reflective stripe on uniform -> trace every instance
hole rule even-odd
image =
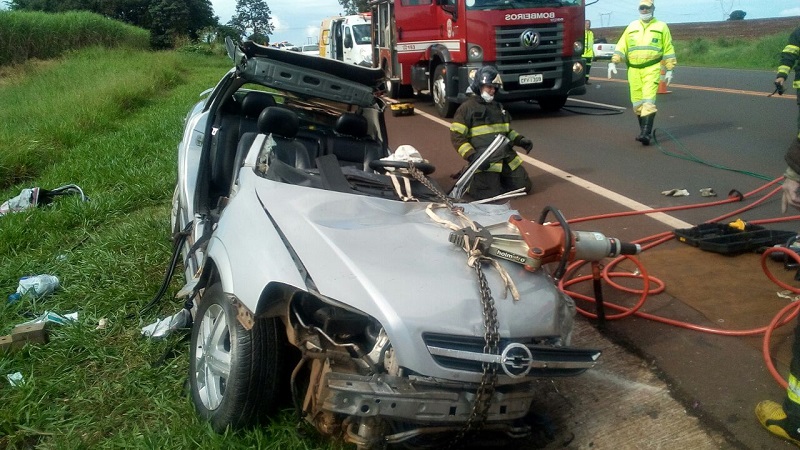
[[[796,55],[800,55],[800,47],[793,45],[789,44],[784,48],[782,52],[791,54]]]
[[[461,123],[459,123],[453,122],[450,127],[450,131],[465,135],[467,134],[468,130],[467,126]]]
[[[794,375],[790,373],[789,375],[787,391],[787,395],[790,401],[799,405],[800,405],[800,384],[797,379]]]
[[[466,142],[459,147],[457,151],[458,151],[459,155],[463,158],[471,151],[475,151],[472,145],[468,142]]]
[[[474,137],[477,136],[481,136],[491,134],[507,134],[510,130],[510,123],[499,123],[497,124],[492,124],[480,125],[468,130],[469,134]]]

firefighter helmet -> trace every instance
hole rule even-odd
[[[470,87],[474,93],[479,94],[482,85],[491,85],[498,89],[502,88],[502,81],[498,71],[494,66],[487,65],[482,67],[477,71]]]

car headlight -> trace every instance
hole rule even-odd
[[[577,41],[575,41],[573,45],[575,53],[578,55],[582,55],[584,51],[584,46],[583,42]]]
[[[574,74],[578,74],[582,72],[584,70],[583,65],[581,62],[575,62],[572,69]]]
[[[477,45],[471,45],[468,49],[468,62],[477,62],[482,61],[483,51],[481,47]]]

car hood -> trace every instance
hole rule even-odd
[[[463,250],[449,242],[450,229],[433,221],[425,211],[429,203],[409,203],[290,185],[263,180],[256,188],[256,195],[297,256],[321,294],[358,309],[378,319],[393,339],[393,335],[432,332],[457,335],[484,336],[484,327],[479,287],[475,271],[467,265],[467,256]],[[497,271],[487,266],[483,266],[497,307],[501,335],[505,337],[540,336],[559,336],[566,322],[571,326],[571,316],[564,306],[572,302],[555,288],[550,277],[540,272],[531,274],[520,265],[502,261],[520,292],[521,299],[515,302],[510,296],[504,298],[504,289]],[[507,221],[515,211],[504,205],[463,205],[469,218],[484,225]],[[455,220],[446,209],[438,209],[438,215],[449,220]]]

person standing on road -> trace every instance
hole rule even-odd
[[[585,20],[584,52],[582,56],[585,66],[585,84],[587,85],[591,84],[589,80],[590,76],[590,72],[594,56],[594,52],[593,48],[594,44],[594,35],[591,29],[591,20]]]
[[[520,156],[512,149],[512,145],[520,146],[528,153],[533,149],[533,142],[510,128],[510,116],[500,103],[494,100],[495,94],[503,85],[498,71],[495,67],[489,65],[479,68],[470,86],[471,95],[456,111],[450,129],[451,143],[462,158],[472,163],[489,147],[499,133],[509,138],[510,144],[498,150],[483,163],[474,174],[467,191],[474,199],[479,200],[494,197],[509,191],[524,188],[527,195],[532,189],[532,183],[522,164]]]
[[[627,73],[632,105],[640,125],[640,133],[635,139],[647,147],[650,143],[656,112],[656,99],[660,78],[661,64],[665,64],[666,70],[665,79],[667,84],[671,83],[673,70],[677,62],[670,31],[666,23],[657,20],[653,15],[655,8],[653,0],[639,0],[639,19],[630,23],[620,38],[608,67],[608,77],[617,73],[616,64],[624,61],[628,68]]]
[[[783,405],[770,400],[761,401],[755,408],[756,416],[761,425],[771,433],[800,447],[800,321],[795,327],[795,331],[787,390]],[[787,167],[784,175],[782,209],[784,213],[789,205],[800,210],[800,110],[798,116],[798,131],[785,155]],[[798,71],[800,67],[800,26],[790,35],[788,43],[781,53],[780,63],[775,81],[775,85],[781,89],[791,70],[795,70],[794,88],[800,87],[800,75]],[[800,92],[798,92],[798,105],[800,105]]]

